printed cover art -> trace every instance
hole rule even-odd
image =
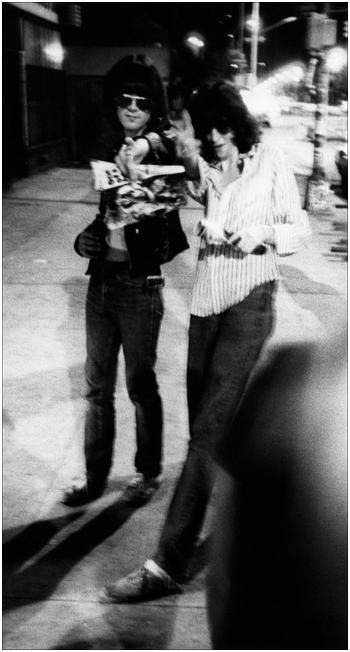
[[[131,181],[123,175],[115,163],[110,163],[105,161],[93,160],[91,164],[93,176],[93,188],[98,191],[106,192],[106,203],[107,209],[105,219],[107,226],[112,229],[119,228],[138,221],[166,213],[186,204],[186,192],[185,169],[182,165],[137,165],[133,171],[136,180]]]

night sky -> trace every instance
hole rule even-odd
[[[193,30],[205,38],[207,52],[218,52],[228,44],[227,33],[238,37],[239,8],[242,3],[234,2],[227,3],[215,2],[158,2],[154,3],[122,2],[82,2],[82,28],[76,31],[73,37],[75,44],[82,43],[86,45],[144,46],[163,45],[179,52],[183,50],[186,35]],[[302,20],[302,8],[321,11],[325,3],[313,3],[259,2],[260,16],[262,27],[267,27],[289,16],[299,16],[297,22],[281,26],[269,32],[265,42],[259,44],[258,61],[266,65],[260,69],[269,73],[282,65],[299,60],[306,61],[308,56],[305,46],[305,18]],[[347,19],[348,3],[327,3],[330,17],[338,21],[338,41],[343,45],[347,43],[342,36],[343,21]],[[252,3],[244,3],[245,17],[249,19],[252,9]],[[244,43],[244,50],[249,63],[249,43]],[[246,31],[245,36],[250,37]]]

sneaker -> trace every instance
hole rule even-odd
[[[68,506],[73,507],[81,506],[87,503],[91,502],[95,500],[101,496],[104,490],[104,485],[99,484],[93,485],[89,483],[85,483],[81,485],[75,485],[70,488],[66,490],[61,500],[62,503]]]
[[[115,583],[105,586],[101,598],[105,602],[134,602],[155,599],[171,594],[184,592],[184,587],[180,584],[174,581],[170,576],[165,573],[161,576],[153,573],[144,566],[143,566]]]
[[[159,486],[160,482],[159,478],[147,478],[141,473],[137,473],[125,489],[123,496],[126,501],[135,506],[142,506],[151,498]]]

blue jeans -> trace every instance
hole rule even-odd
[[[213,455],[217,446],[224,437],[234,435],[234,416],[242,397],[251,372],[257,361],[264,343],[272,331],[274,320],[274,307],[275,281],[257,287],[241,302],[220,314],[206,317],[191,316],[189,335],[187,378],[187,387],[190,433],[190,438],[187,457],[171,502],[154,559],[159,565],[175,579],[183,580],[198,535],[202,524],[215,479]]]
[[[163,313],[163,303],[160,288],[145,288],[146,277],[130,277],[128,266],[114,263],[102,263],[96,267],[91,277],[87,295],[86,309],[87,357],[86,365],[87,401],[84,449],[88,482],[99,485],[104,485],[112,463],[115,434],[115,412],[114,397],[119,350],[122,345],[125,361],[126,383],[129,396],[135,407],[137,448],[135,459],[136,470],[148,477],[155,477],[161,472],[162,444],[162,405],[155,374],[156,350]]]

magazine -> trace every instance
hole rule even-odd
[[[137,175],[137,181],[132,181],[123,175],[116,164],[98,160],[92,160],[91,164],[93,176],[93,186],[95,190],[106,193],[106,208],[105,221],[109,229],[120,228],[133,223],[168,212],[186,204],[186,192],[185,169],[182,165],[137,165],[134,170]]]

